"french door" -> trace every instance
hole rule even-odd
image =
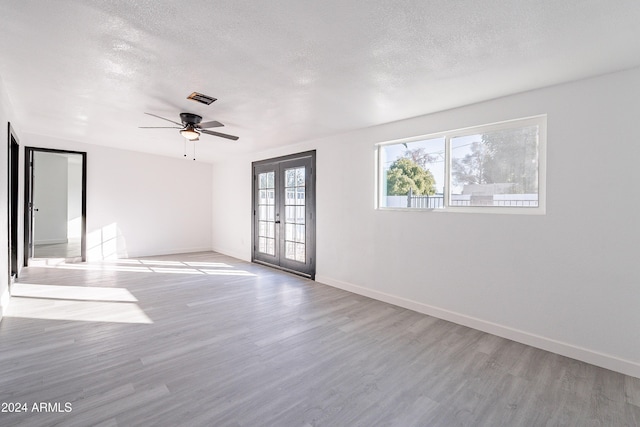
[[[252,235],[253,243],[252,260],[301,274],[314,279],[315,275],[315,150],[303,153],[253,163],[253,214]]]

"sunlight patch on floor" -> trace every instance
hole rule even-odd
[[[82,301],[59,299],[24,297],[12,297],[11,302],[5,316],[9,318],[24,318],[48,320],[80,321],[97,322],[128,323],[149,324],[154,323],[136,303],[100,301]]]
[[[58,299],[114,302],[136,302],[138,301],[127,288],[94,287],[80,286],[68,286],[48,285],[24,283],[20,282],[14,284],[11,288],[11,293],[12,297],[21,297]]]
[[[244,276],[255,276],[257,275],[243,270],[204,270],[203,268],[202,272],[209,275],[223,275]]]
[[[243,276],[251,276],[255,278],[256,274],[243,270],[237,269],[230,265],[225,263],[190,262],[170,261],[137,260],[133,259],[124,259],[122,260],[115,260],[105,261],[98,263],[67,263],[63,262],[55,263],[46,263],[37,266],[39,267],[74,270],[101,271],[135,272],[150,273],[179,274],[200,275],[220,275]]]

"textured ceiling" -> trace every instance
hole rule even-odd
[[[241,136],[238,142],[203,135],[198,143],[198,159],[214,161],[229,153],[261,150],[429,113],[514,93],[640,65],[640,1],[636,0],[496,0],[474,1],[430,0],[350,0],[313,2],[296,0],[256,1],[54,1],[2,0],[0,23],[0,74],[15,112],[17,133],[31,133],[172,156],[182,156],[183,138],[173,129],[138,129],[138,126],[162,126],[170,123],[142,114],[148,112],[179,121],[179,112],[192,112],[226,124],[220,131]],[[185,99],[194,90],[219,99],[210,107]]]

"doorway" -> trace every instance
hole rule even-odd
[[[315,279],[315,150],[293,155],[260,161],[252,163],[252,210],[253,214],[252,229],[252,261],[269,265]]]
[[[9,286],[18,276],[19,269],[18,262],[18,188],[19,166],[19,147],[18,140],[10,123],[8,125],[8,232],[9,240],[8,244],[9,256]]]
[[[25,240],[24,261],[27,266],[30,259],[38,258],[51,259],[49,258],[63,259],[68,262],[86,261],[86,153],[42,148],[25,147]]]

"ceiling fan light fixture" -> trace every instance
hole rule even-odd
[[[186,128],[180,131],[181,135],[185,138],[191,141],[198,140],[200,133],[195,130],[193,126],[187,126]]]

